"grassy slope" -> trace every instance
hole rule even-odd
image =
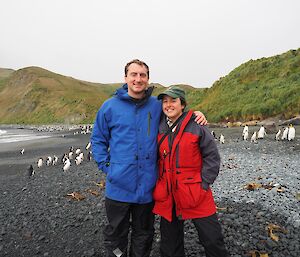
[[[1,92],[5,85],[6,85],[9,78],[12,74],[15,71],[11,69],[0,68],[0,92]]]
[[[2,89],[0,93],[0,103],[1,101],[0,117],[1,123],[30,123],[34,124],[49,123],[78,123],[91,122],[95,116],[96,112],[106,98],[112,95],[118,84],[110,85],[92,83],[81,81],[68,77],[53,73],[43,69],[35,67],[31,67],[19,70],[12,74],[6,84]]]
[[[215,82],[212,87],[207,91],[204,99],[194,108],[203,110],[207,115],[209,120],[214,121],[263,119],[268,117],[277,116],[284,118],[290,118],[300,113],[300,49],[296,50],[291,50],[281,55],[274,56],[269,58],[263,58],[255,61],[251,60],[235,69],[226,76]]]

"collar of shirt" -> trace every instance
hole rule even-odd
[[[168,126],[171,127],[173,124],[172,120],[170,118],[166,117],[166,121]],[[177,124],[172,130],[173,133],[176,129],[177,126]]]

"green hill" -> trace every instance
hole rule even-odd
[[[205,96],[201,102],[193,106],[196,109],[203,110],[206,114],[209,120],[213,122],[228,121],[238,121],[261,120],[270,117],[276,116],[286,120],[300,114],[300,48],[297,50],[291,50],[283,54],[267,58],[263,58],[256,60],[251,60],[241,65],[224,77],[215,82],[212,87],[206,90]]]
[[[11,69],[0,68],[0,80],[6,78],[10,76],[14,71],[15,70]]]
[[[292,118],[300,114],[300,49],[289,51],[280,55],[248,61],[235,69],[226,76],[219,79],[209,88],[201,89],[186,85],[178,85],[186,90],[187,100],[190,108],[203,111],[210,122],[239,121],[260,120],[271,117],[278,117],[282,119]],[[54,73],[38,67],[28,67],[16,71],[9,69],[0,69],[0,124],[40,124],[63,123],[92,123],[97,111],[101,105],[123,83],[107,84],[93,83],[79,80]],[[161,84],[154,84],[156,88],[153,95],[157,95],[165,89]]]
[[[18,124],[22,123],[27,124],[73,123],[87,123],[93,120],[98,109],[105,99],[109,98],[120,84],[100,84],[77,80],[73,78],[57,74],[38,67],[28,67],[11,73],[10,76],[0,80],[0,120],[2,124]]]

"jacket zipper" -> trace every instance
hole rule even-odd
[[[149,137],[150,135],[151,122],[152,116],[151,118],[151,114],[152,113],[148,112],[148,129],[147,133]]]

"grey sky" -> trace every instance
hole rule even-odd
[[[179,83],[183,83],[198,87],[210,87],[212,83],[246,61],[279,54],[300,47],[300,0],[294,0],[106,0],[0,0],[0,67],[17,69],[29,66],[39,66],[57,73],[88,81],[105,83],[114,82],[123,82],[124,78],[123,69],[126,63],[132,59],[137,58],[144,60],[150,67],[150,81],[160,83],[166,86]]]

